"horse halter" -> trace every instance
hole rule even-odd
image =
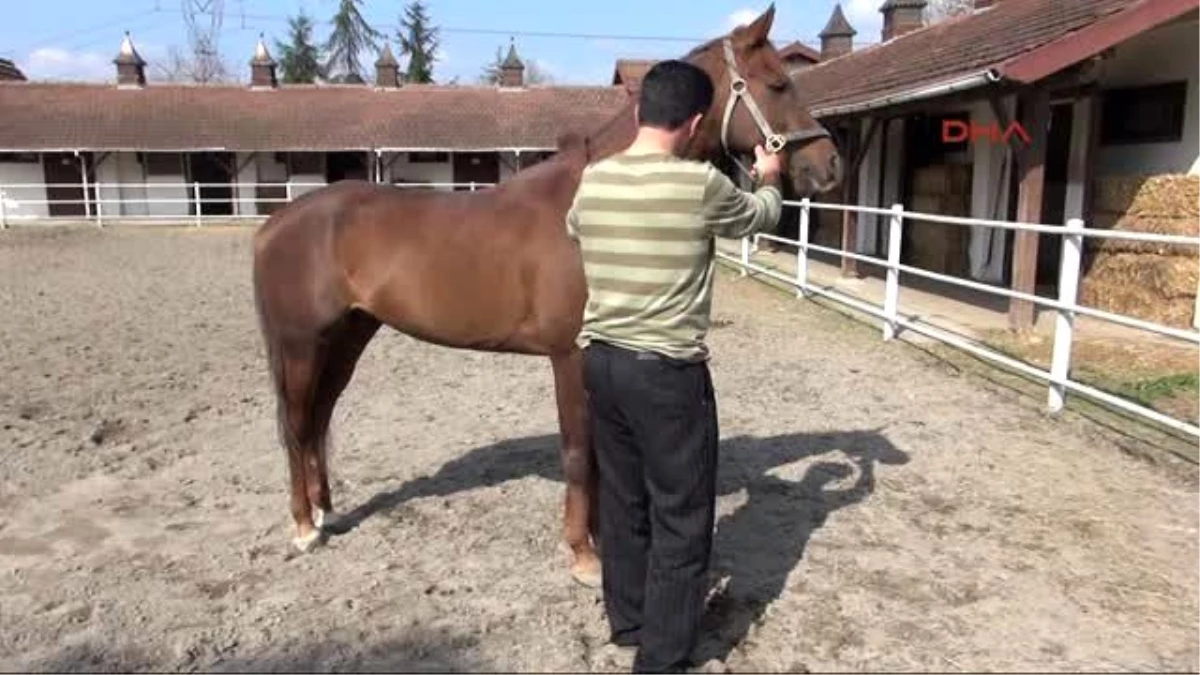
[[[764,144],[767,151],[774,154],[779,152],[791,144],[822,138],[830,138],[830,133],[819,123],[816,128],[798,130],[783,134],[775,133],[750,93],[746,82],[737,69],[736,58],[731,40],[727,38],[723,42],[724,56],[731,78],[730,91],[723,117],[720,137],[722,146],[726,153],[748,176],[753,176],[730,149],[728,141],[729,128],[736,105],[739,101],[743,102],[765,140]]]

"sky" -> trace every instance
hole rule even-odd
[[[558,84],[609,84],[616,58],[669,58],[679,56],[699,43],[722,34],[766,10],[770,0],[499,0],[426,0],[432,20],[442,28],[440,58],[434,68],[435,81],[475,82],[486,63],[512,38],[522,58],[533,60]],[[116,76],[112,60],[127,29],[140,53],[151,65],[162,63],[170,47],[188,45],[183,6],[224,6],[217,45],[241,80],[248,80],[248,63],[260,33],[265,35],[269,49],[277,56],[274,40],[285,38],[286,18],[302,9],[317,22],[317,39],[324,39],[339,0],[44,0],[37,2],[5,0],[6,21],[0,27],[0,56],[14,60],[30,79],[52,80],[111,81]],[[776,0],[776,20],[770,36],[778,47],[799,39],[814,46],[837,0]],[[882,20],[878,8],[884,0],[842,0],[843,11],[857,31],[856,46],[877,41]],[[363,0],[363,14],[375,28],[392,36],[396,32],[406,0]],[[211,24],[212,12],[198,16]],[[370,54],[363,61],[372,64],[376,55]],[[540,33],[572,34],[568,36],[536,35]]]

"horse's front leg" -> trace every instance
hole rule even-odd
[[[590,587],[599,587],[601,583],[601,565],[589,535],[594,534],[595,508],[597,489],[595,463],[590,440],[586,393],[583,377],[583,354],[577,347],[568,353],[551,357],[555,380],[556,397],[561,435],[561,459],[566,482],[564,522],[564,536],[573,556],[571,575],[577,582]]]

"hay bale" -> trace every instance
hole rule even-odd
[[[965,276],[968,266],[966,229],[958,226],[940,223],[918,222],[911,225],[910,236],[905,248],[909,265],[929,271],[956,276]]]
[[[1097,215],[1090,227],[1096,229],[1129,231],[1171,235],[1194,236],[1200,235],[1200,218],[1192,217],[1160,217],[1103,213]],[[1110,239],[1088,238],[1086,245],[1089,251],[1112,253],[1124,252],[1174,256],[1194,257],[1200,254],[1200,247],[1181,244],[1172,244]]]
[[[1094,184],[1094,207],[1096,211],[1128,215],[1142,215],[1166,218],[1200,217],[1200,176],[1167,174],[1154,176],[1109,177],[1097,179]]]
[[[1192,325],[1196,302],[1197,284],[1200,279],[1200,257],[1160,256],[1124,253],[1099,253],[1093,256],[1080,288],[1080,303],[1086,306],[1185,329]]]

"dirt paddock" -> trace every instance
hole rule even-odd
[[[334,502],[358,526],[310,556],[290,555],[285,469],[249,291],[249,228],[68,229],[0,231],[0,509],[0,666],[5,670],[281,671],[410,670],[620,671],[627,657],[607,649],[599,592],[570,582],[559,529],[561,494],[550,366],[544,359],[451,351],[382,331],[368,349],[334,419]],[[712,602],[699,657],[720,659],[730,671],[1196,671],[1198,667],[1197,494],[1194,480],[1121,452],[1110,431],[1079,418],[1046,418],[1037,405],[815,306],[725,273],[718,284],[712,345],[723,442],[715,568],[725,587]]]

